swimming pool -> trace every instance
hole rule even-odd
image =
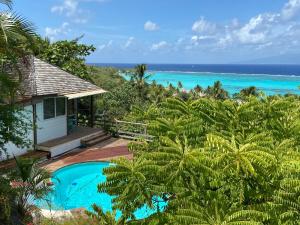
[[[37,201],[36,204],[39,208],[55,210],[69,210],[79,208],[84,208],[91,211],[94,203],[101,207],[105,211],[112,211],[113,206],[112,201],[113,197],[105,193],[99,193],[97,189],[97,185],[102,182],[105,182],[106,177],[103,173],[104,168],[111,166],[110,162],[85,162],[64,167],[54,172],[52,176],[52,180],[54,184],[52,193],[51,191],[43,200]],[[157,206],[153,210],[145,205],[134,213],[137,219],[142,219],[147,217],[156,212]],[[158,202],[160,210],[163,210],[167,203],[163,202]],[[121,212],[117,212],[116,218],[121,217]]]

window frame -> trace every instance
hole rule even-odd
[[[56,98],[55,99],[55,117],[65,116],[66,114],[66,98],[62,97],[58,97]],[[64,113],[63,114],[57,115],[58,114],[57,111],[57,100],[60,100],[58,99],[63,99],[64,103]]]
[[[66,106],[66,98],[64,97],[47,97],[49,98],[44,98],[43,101],[43,119],[45,120],[49,120],[64,116],[66,116],[67,111]],[[54,116],[49,118],[45,118],[45,100],[47,100],[48,99],[53,99],[54,103]],[[64,99],[64,114],[58,115],[57,114],[57,99]]]
[[[56,114],[55,109],[56,111],[55,103],[56,105],[55,100],[55,98],[54,98],[47,98],[43,99],[43,118],[44,120],[48,120],[52,119],[56,117]],[[45,108],[45,104],[46,100],[50,100],[51,99],[53,100],[53,108],[54,106],[53,112],[53,116],[51,117],[47,117],[46,119],[45,114],[45,110],[46,112]]]

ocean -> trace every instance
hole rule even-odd
[[[204,88],[212,84],[216,81],[221,81],[224,89],[225,89],[231,94],[237,93],[242,89],[251,86],[255,86],[260,90],[264,92],[268,95],[293,93],[294,94],[300,94],[299,85],[300,87],[300,65],[244,65],[236,64],[238,65],[204,64],[148,64],[148,71],[151,75],[149,82],[155,81],[159,84],[166,86],[170,84],[177,86],[179,80],[183,85],[184,89],[189,90],[193,88],[198,84]],[[104,64],[99,63],[91,65],[98,66],[109,66],[121,69],[127,69],[132,68],[137,64]]]

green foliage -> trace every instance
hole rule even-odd
[[[22,82],[22,76],[18,63],[20,60],[25,61],[29,53],[30,48],[25,48],[25,45],[31,45],[35,35],[33,25],[29,22],[12,11],[12,1],[5,0],[0,2],[8,7],[8,11],[1,11],[0,14],[0,88],[1,91],[0,96],[0,155],[5,152],[5,144],[11,142],[20,147],[27,146],[27,132],[30,127],[28,123],[24,120],[24,114],[21,107],[16,106],[17,94],[20,93],[20,82]],[[15,74],[8,73],[8,70],[15,71]]]
[[[206,90],[204,92],[207,96],[212,97],[217,99],[221,99],[223,100],[228,98],[229,96],[228,92],[222,88],[222,85],[220,81],[216,81],[213,86],[208,86]]]
[[[27,139],[27,133],[30,128],[30,125],[28,120],[26,120],[26,116],[24,111],[20,107],[12,105],[1,105],[0,103],[0,156],[3,156],[3,154],[6,154],[6,150],[5,145],[9,142],[13,142],[16,146],[21,147],[29,147],[30,145],[29,141]]]
[[[150,192],[148,181],[144,175],[144,171],[148,168],[145,160],[141,159],[131,161],[124,159],[120,159],[112,162],[117,164],[117,166],[113,166],[104,169],[104,172],[108,174],[106,182],[98,185],[98,190],[101,192],[106,192],[112,196],[116,196],[113,200],[114,205],[114,209],[120,209],[123,213],[123,218],[126,219],[128,218],[135,219],[133,212],[137,209],[143,206],[145,203],[152,207],[152,198],[153,194],[151,190]],[[137,196],[136,193],[141,193]],[[124,185],[126,182],[126,188]],[[123,203],[126,202],[126,204]]]
[[[37,224],[42,225],[99,225],[99,223],[98,221],[86,216],[75,216],[71,218],[49,219],[46,219],[44,218]]]
[[[279,218],[280,222],[283,224],[293,224],[297,225],[300,220],[300,180],[298,176],[298,179],[287,178],[282,180],[280,186],[281,190],[280,188],[277,192],[277,194],[275,197],[275,202],[281,206],[281,212]],[[298,172],[299,174],[299,169]]]
[[[18,214],[22,221],[29,221],[33,218],[30,217],[32,212],[35,210],[35,206],[31,205],[34,200],[43,198],[47,193],[51,191],[51,187],[48,186],[46,181],[50,179],[50,173],[38,165],[36,160],[27,158],[23,159],[24,158],[15,158],[16,164],[16,168],[9,173],[10,180],[16,184],[14,188],[16,193],[15,202],[17,209]]]
[[[122,217],[120,219],[116,220],[116,217],[117,213],[115,209],[112,213],[109,211],[105,213],[101,208],[94,204],[93,206],[93,210],[96,212],[86,212],[90,217],[99,223],[103,225],[122,225],[126,224],[126,220]]]
[[[38,211],[36,209],[32,204],[35,199],[39,199],[44,197],[51,189],[45,182],[50,178],[50,174],[45,170],[38,166],[35,160],[29,159],[15,158],[16,162],[16,167],[13,169],[0,174],[0,200],[1,198],[0,207],[0,224],[26,224],[33,221],[30,213]]]
[[[100,87],[108,91],[112,91],[117,87],[124,84],[126,82],[124,78],[119,75],[119,71],[115,68],[109,67],[101,67],[91,66],[90,69],[91,73],[91,77],[94,83],[98,85]]]
[[[147,69],[147,65],[145,64],[140,64],[136,66],[133,72],[127,72],[127,75],[129,75],[131,79],[131,80],[134,84],[135,88],[136,87],[139,94],[140,98],[145,98],[147,95],[148,88],[147,87],[147,81],[151,75],[150,74],[146,74]]]
[[[232,97],[239,99],[239,98],[242,99],[253,96],[258,97],[259,95],[260,94],[255,86],[250,86],[250,87],[242,89],[240,92],[240,93],[233,94],[235,95]]]
[[[1,175],[0,178],[0,224],[10,224],[11,216],[13,209],[14,201],[14,197],[16,194],[15,190],[13,190],[10,186],[10,182],[8,178]]]
[[[123,117],[131,111],[133,105],[139,105],[141,101],[135,89],[132,85],[128,83],[124,83],[124,84],[116,86],[115,88],[111,90],[100,98],[99,98],[97,103],[97,107],[108,114],[109,117],[114,118],[121,118]]]
[[[162,196],[166,194],[173,196],[164,212],[160,212],[147,219],[148,224],[209,224],[213,225],[230,224],[299,224],[300,157],[299,146],[300,99],[296,96],[281,97],[277,96],[261,98],[251,97],[244,98],[242,102],[230,99],[220,100],[213,98],[199,98],[195,100],[190,99],[185,101],[179,98],[169,98],[158,104],[152,104],[146,109],[134,109],[130,116],[132,120],[141,120],[149,124],[149,133],[155,136],[152,143],[138,142],[130,145],[130,149],[136,154],[133,161],[123,160],[114,162],[114,166],[104,171],[108,178],[106,182],[99,185],[99,191],[106,192],[115,196],[115,209],[121,210],[125,218],[130,218],[135,210],[143,204],[153,205],[151,200],[153,196]]]
[[[65,40],[63,41],[58,41],[51,44],[48,39],[44,40],[38,37],[36,41],[38,47],[35,52],[36,56],[44,60],[53,65],[57,66],[62,69],[83,79],[87,80],[91,80],[88,66],[85,63],[85,57],[89,56],[93,52],[97,49],[92,45],[87,45],[78,43],[80,38],[70,41]]]

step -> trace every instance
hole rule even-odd
[[[104,135],[106,136],[101,136],[99,137],[84,143],[85,145],[85,146],[89,147],[104,141],[110,139],[111,137],[111,135]]]
[[[106,132],[102,131],[100,131],[98,132],[93,134],[87,137],[81,139],[81,141],[82,143],[90,141],[96,138],[101,137],[106,135]]]

